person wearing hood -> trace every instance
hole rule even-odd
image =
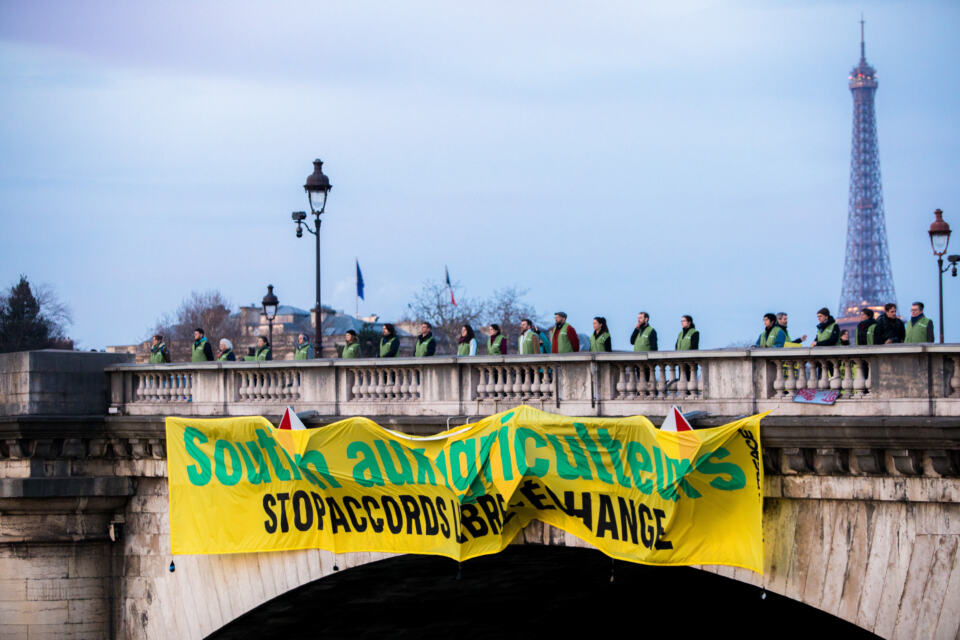
[[[856,344],[860,346],[877,344],[876,339],[877,322],[874,318],[874,311],[866,307],[861,309],[860,317],[860,321],[857,326]]]
[[[679,351],[694,350],[699,350],[699,332],[696,328],[691,315],[683,315],[681,319],[681,330],[675,344],[675,350]]]
[[[911,318],[909,322],[905,324],[905,343],[922,343],[934,341],[934,331],[933,322],[928,318],[924,316],[924,304],[918,301],[913,303],[911,309]]]
[[[383,324],[382,336],[380,341],[378,357],[383,358],[396,357],[399,349],[399,339],[396,335],[396,331],[394,325],[390,323]]]
[[[766,313],[763,317],[764,330],[760,334],[755,344],[755,347],[764,348],[783,348],[786,341],[787,333],[777,324],[777,316],[772,313]]]
[[[212,347],[204,334],[204,329],[197,327],[194,332],[194,341],[191,352],[191,361],[195,362],[214,361]]]
[[[507,355],[507,343],[502,333],[499,325],[494,323],[489,326],[489,337],[487,349],[487,353],[490,355]]]
[[[228,339],[222,338],[219,342],[220,351],[217,360],[220,361],[236,361],[236,356],[233,350],[232,342]]]
[[[816,339],[811,344],[812,347],[836,346],[839,345],[840,333],[839,327],[827,308],[823,307],[817,313],[817,317],[818,321]]]
[[[478,345],[472,325],[467,324],[461,325],[461,334],[458,340],[458,348],[457,355],[461,356],[476,355]]]
[[[421,325],[421,332],[417,339],[414,350],[414,357],[423,357],[434,356],[436,349],[436,341],[432,334],[432,327],[429,323],[424,321]]]
[[[580,349],[579,338],[574,328],[567,323],[567,314],[562,311],[555,312],[555,325],[550,331],[551,353],[561,353],[578,352]]]
[[[590,337],[590,352],[608,352],[612,351],[612,344],[610,334],[605,317],[598,316],[593,318],[593,333]]]

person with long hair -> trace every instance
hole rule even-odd
[[[461,334],[458,340],[458,345],[457,356],[477,355],[477,342],[474,331],[469,323],[461,326]]]
[[[590,335],[590,352],[608,352],[612,351],[611,338],[605,317],[598,316],[593,318],[593,326],[594,330],[592,335]]]
[[[681,319],[681,331],[678,336],[675,346],[675,350],[679,351],[692,350],[699,350],[699,332],[693,321],[692,316],[688,315],[683,315]]]
[[[498,324],[495,323],[490,325],[489,332],[489,340],[487,348],[488,354],[493,355],[505,355],[507,352],[507,343]]]

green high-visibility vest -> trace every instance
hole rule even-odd
[[[918,321],[905,323],[905,334],[904,343],[922,343],[927,342],[928,327],[931,323],[930,318],[924,317]]]
[[[398,339],[395,336],[386,341],[382,337],[380,341],[380,346],[379,353],[380,357],[388,357],[393,345]]]
[[[295,360],[304,360],[313,359],[314,355],[313,346],[308,342],[301,345],[296,348],[295,355]]]
[[[877,325],[876,321],[867,328],[866,335],[866,345],[875,345],[875,332]]]
[[[414,355],[416,357],[425,357],[427,354],[427,350],[430,343],[434,341],[434,337],[431,335],[429,339],[417,342]]]
[[[650,337],[653,330],[651,326],[647,325],[638,335],[633,345],[633,352],[645,352],[650,351],[651,347]]]
[[[218,359],[220,361],[230,361],[230,357],[229,356],[233,353],[232,350],[228,350],[224,352],[223,352]]]
[[[564,322],[559,329],[559,333],[557,341],[558,349],[557,353],[566,353],[573,352],[573,346],[567,334],[567,329],[570,327],[568,323]],[[558,330],[555,325],[550,332],[551,352],[554,335]]]
[[[536,353],[534,341],[535,332],[532,329],[521,335],[518,341],[518,352],[522,354],[532,354]]]
[[[832,322],[821,330],[818,330],[816,340],[819,347],[822,341],[828,340],[831,337],[833,329],[836,325],[836,323]],[[839,341],[835,346],[839,346]]]
[[[488,354],[492,355],[496,355],[501,354],[500,346],[503,340],[503,334],[498,334],[495,338],[489,339],[487,347]]]
[[[610,339],[610,333],[605,331],[597,338],[592,332],[590,335],[590,352],[605,352],[606,350],[602,344]]]
[[[776,324],[764,339],[762,332],[761,334],[759,347],[764,348],[774,348],[775,346],[777,336],[784,331],[778,326]]]
[[[691,344],[693,335],[698,334],[698,330],[694,328],[688,331],[681,330],[676,343],[676,350],[679,351],[691,350]]]
[[[194,362],[204,362],[208,360],[204,352],[204,347],[208,341],[204,335],[199,341],[195,341],[192,346],[191,361]]]
[[[164,356],[164,352],[166,348],[164,343],[160,343],[155,350],[151,347],[151,354],[149,360],[149,364],[160,364],[165,362]]]
[[[360,352],[360,346],[358,342],[354,342],[349,344],[345,345],[341,355],[343,359],[357,358],[361,355]]]

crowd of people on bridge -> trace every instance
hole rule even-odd
[[[923,302],[914,302],[911,307],[911,317],[906,323],[898,316],[896,303],[885,304],[883,313],[877,315],[870,307],[861,309],[859,322],[852,340],[848,330],[842,330],[827,307],[817,311],[816,334],[809,347],[934,342],[934,323],[925,316]],[[517,354],[571,353],[582,350],[578,332],[568,323],[566,312],[559,311],[554,314],[554,326],[542,328],[528,318],[522,318],[515,346]],[[457,356],[490,355],[504,355],[510,352],[509,341],[498,324],[491,324],[486,330],[486,344],[482,346],[472,325],[463,324],[457,346]],[[755,348],[801,347],[808,336],[790,337],[787,312],[763,314],[763,328],[754,344]],[[216,357],[203,329],[196,328],[191,351],[191,362],[238,360],[230,340],[220,339]],[[650,352],[660,350],[657,331],[651,326],[650,314],[642,310],[628,341],[633,352]],[[673,347],[677,351],[699,350],[700,334],[691,315],[682,315],[681,326]],[[593,318],[593,331],[589,336],[589,352],[610,352],[614,348],[605,317],[597,316]],[[415,357],[428,357],[436,354],[437,342],[429,322],[423,322],[411,354]],[[377,358],[399,357],[400,341],[393,324],[383,324]],[[160,334],[154,335],[148,362],[155,364],[170,362],[170,354]],[[347,359],[361,357],[359,337],[355,331],[349,329],[345,335],[345,345],[340,356]],[[273,359],[271,347],[267,338],[260,336],[254,354],[239,358],[245,361],[268,361]],[[307,334],[300,333],[294,352],[294,360],[314,359],[314,347],[310,344]]]

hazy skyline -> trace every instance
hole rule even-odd
[[[951,2],[811,3],[713,2],[637,6],[633,3],[453,6],[443,3],[231,3],[167,3],[149,6],[117,2],[3,2],[0,7],[0,207],[4,228],[0,249],[4,289],[24,273],[34,283],[48,283],[74,312],[70,333],[84,349],[138,341],[193,290],[219,289],[236,305],[258,302],[271,282],[282,304],[310,308],[314,291],[313,239],[296,239],[289,212],[308,208],[302,185],[318,156],[333,184],[323,226],[323,303],[353,313],[354,258],[359,259],[367,286],[359,311],[397,319],[425,279],[441,280],[445,263],[467,297],[486,298],[495,289],[516,284],[545,319],[561,308],[584,334],[594,314],[608,317],[615,349],[625,349],[638,310],[648,310],[665,346],[672,346],[681,313],[693,314],[707,348],[755,339],[764,312],[788,311],[793,334],[812,334],[818,307],[837,308],[843,268],[853,110],[846,77],[859,58],[859,11],[866,11],[866,58],[879,71],[876,110],[888,236],[898,301],[905,316],[917,298],[937,322],[936,264],[926,231],[938,206],[955,229],[960,229],[957,101],[960,96],[960,5]],[[944,276],[946,340],[960,340],[960,279]],[[952,238],[950,253],[960,253],[960,237]]]

